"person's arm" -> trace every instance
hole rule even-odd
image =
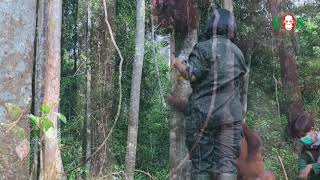
[[[301,154],[298,159],[298,166],[299,178],[302,179],[306,180],[312,168],[312,166],[307,164],[307,163],[304,158],[302,154]]]
[[[320,163],[313,163],[309,165],[313,166],[312,167],[312,171],[313,170],[315,174],[319,175],[320,173]]]
[[[182,60],[176,59],[175,60],[173,64],[173,67],[176,68],[184,79],[192,81],[195,81],[196,79],[195,75],[191,74],[191,77],[189,77],[189,73],[187,72],[187,68],[186,64],[184,64],[183,65]]]
[[[182,63],[182,61],[178,59],[177,58],[173,64],[173,67],[177,69],[180,73],[183,78],[192,82],[195,81],[199,80],[204,77],[208,70],[205,64],[204,65],[204,60],[201,54],[199,47],[196,44],[189,56],[187,64]]]
[[[305,157],[301,154],[299,157],[298,161],[299,177],[302,179],[306,179],[311,171],[315,171],[313,172],[318,175],[319,173],[320,175],[320,163],[316,162],[318,163],[313,163],[309,164],[306,162]]]

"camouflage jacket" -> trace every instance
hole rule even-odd
[[[303,171],[309,163],[310,164],[312,165],[312,170],[309,175],[308,178],[308,180],[319,180],[320,178],[320,156],[319,158],[320,151],[320,147],[315,148],[311,148],[308,146],[303,147],[306,148],[299,154],[298,163],[298,168],[299,172]],[[316,156],[315,158],[313,154],[317,155]]]
[[[242,78],[241,77],[249,70],[241,50],[237,46],[228,39],[222,36],[215,36],[210,39],[196,44],[188,58],[187,67],[188,79],[190,80],[192,75],[196,76],[196,80],[190,82],[193,90],[188,102],[187,116],[194,116],[193,118],[197,119],[201,118],[202,120],[209,119],[213,120],[214,124],[219,125],[243,120],[243,109],[240,100],[240,96],[239,83]]]

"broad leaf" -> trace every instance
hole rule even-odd
[[[52,126],[53,128],[53,124],[51,120],[46,118],[42,121],[43,127],[44,132],[47,132]]]
[[[29,117],[31,121],[34,125],[39,126],[39,117],[35,116],[31,114],[30,113]]]
[[[48,114],[50,111],[50,107],[46,104],[42,104],[41,107],[41,112],[45,114]]]

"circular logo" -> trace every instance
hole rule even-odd
[[[296,20],[294,16],[290,14],[286,14],[288,15],[283,16],[281,20],[281,24],[284,30],[285,29],[287,31],[293,31],[296,25]]]

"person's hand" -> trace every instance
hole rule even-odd
[[[176,58],[175,57],[174,63],[173,61],[172,67],[176,69],[181,72],[182,71],[183,71],[185,66],[181,60]]]
[[[307,180],[308,176],[308,175],[311,171],[312,169],[312,165],[310,164],[308,164],[304,170],[299,173],[299,178],[305,180]]]

